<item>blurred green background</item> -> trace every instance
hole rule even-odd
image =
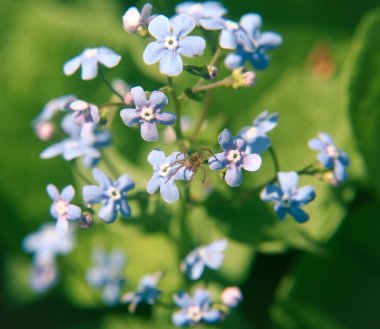
[[[135,203],[135,219],[109,226],[97,225],[91,230],[78,232],[78,246],[72,254],[62,258],[62,277],[59,285],[47,293],[38,296],[29,289],[28,279],[31,257],[22,252],[21,239],[49,219],[48,207],[50,203],[44,188],[50,182],[62,187],[70,183],[78,185],[82,182],[73,179],[69,167],[62,159],[40,160],[38,154],[49,144],[36,140],[30,123],[49,99],[72,93],[91,102],[100,103],[108,100],[109,92],[98,80],[84,82],[77,76],[66,78],[62,72],[62,64],[86,47],[106,45],[123,55],[122,65],[106,73],[109,78],[121,77],[132,85],[141,85],[150,90],[166,84],[156,67],[148,67],[141,61],[145,42],[126,33],[122,30],[121,16],[129,6],[137,5],[140,9],[144,2],[112,0],[0,0],[0,56],[1,62],[0,179],[1,226],[0,233],[0,300],[2,328],[38,327],[43,328],[171,328],[168,310],[144,309],[135,316],[128,315],[126,307],[107,309],[84,282],[83,273],[88,264],[91,248],[100,244],[107,248],[120,247],[128,254],[127,275],[133,289],[140,275],[163,268],[169,273],[161,285],[164,290],[174,292],[185,284],[178,269],[178,261],[191,247],[224,235],[230,238],[230,246],[222,272],[212,277],[216,286],[236,283],[244,289],[245,300],[240,309],[223,324],[222,328],[337,329],[380,329],[380,193],[379,149],[380,144],[380,9],[378,0],[318,0],[222,1],[234,20],[249,11],[263,15],[264,29],[281,33],[285,43],[272,54],[272,63],[267,71],[258,73],[257,85],[253,89],[216,91],[213,99],[209,129],[201,135],[216,147],[216,136],[225,126],[235,132],[266,108],[280,113],[280,124],[271,135],[283,170],[299,169],[314,160],[315,154],[307,148],[306,142],[320,131],[327,131],[351,157],[350,180],[338,189],[307,179],[301,182],[315,184],[319,198],[308,208],[312,220],[301,226],[290,220],[279,223],[270,208],[254,199],[241,203],[194,209],[187,220],[188,236],[172,241],[168,233],[177,231],[178,208],[156,207],[158,199],[149,202],[149,208]],[[138,134],[115,119],[114,130],[115,146],[110,156],[117,150],[121,155],[115,161],[116,167],[131,174],[143,186],[151,171],[145,160],[152,145],[136,144]],[[172,15],[177,1],[152,1],[156,12]],[[255,185],[271,176],[272,165],[265,156],[263,174],[253,179]],[[190,117],[197,117],[199,104],[187,101],[184,111]],[[182,89],[187,81],[196,81],[184,73],[178,82]],[[253,180],[245,176],[245,188]]]

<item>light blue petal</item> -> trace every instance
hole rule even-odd
[[[204,29],[209,30],[220,30],[224,28],[226,20],[221,18],[213,18],[209,19],[202,19],[200,20],[200,24]]]
[[[313,150],[321,151],[327,146],[319,139],[316,138],[309,140],[308,144],[309,148]]]
[[[96,78],[96,77],[98,73],[98,66],[96,58],[91,58],[83,60],[82,65],[82,67],[81,76],[83,80],[90,80]]]
[[[263,48],[266,50],[270,50],[275,48],[281,45],[282,43],[282,38],[279,34],[271,32],[265,32],[264,34],[263,32],[257,41],[258,46]]]
[[[60,200],[60,194],[58,190],[55,185],[51,184],[47,185],[47,192],[50,198],[54,201],[58,201],[59,198]]]
[[[135,126],[139,124],[141,120],[140,111],[135,109],[128,108],[120,111],[120,114],[121,118],[125,125],[129,126],[130,127]]]
[[[345,152],[340,150],[339,156],[339,160],[344,166],[348,166],[350,163],[349,157],[348,156]]]
[[[83,149],[78,145],[73,147],[70,145],[71,141],[67,141],[66,143],[65,141],[65,147],[63,153],[63,158],[68,161],[70,161],[74,159],[83,155]],[[74,143],[78,143],[79,145],[79,141],[73,141]]]
[[[323,151],[317,154],[317,158],[320,162],[325,168],[330,169],[333,167],[334,163],[334,161],[332,157],[323,150]]]
[[[130,218],[131,214],[131,210],[125,198],[124,198],[120,201],[119,206],[120,207],[119,209],[123,217],[128,218]]]
[[[161,164],[165,161],[166,157],[164,152],[158,149],[153,149],[149,154],[147,159],[149,163],[153,166],[154,170],[158,170]]]
[[[150,105],[154,107],[156,109],[161,109],[167,105],[168,104],[168,100],[167,96],[163,93],[159,91],[153,91],[150,96],[149,101]]]
[[[223,251],[227,248],[228,244],[228,241],[226,239],[222,239],[213,242],[207,246],[207,249],[214,252],[219,252]]]
[[[200,278],[204,270],[204,263],[201,261],[199,261],[194,264],[193,264],[186,269],[186,273],[188,277],[192,280],[196,280]]]
[[[220,311],[211,309],[207,309],[209,310],[204,310],[202,313],[202,318],[205,322],[210,323],[214,323],[218,322],[222,319],[222,315]]]
[[[269,137],[265,136],[256,136],[258,137],[254,139],[254,141],[248,144],[246,152],[250,154],[253,153],[261,154],[269,148],[271,144]]]
[[[209,291],[205,289],[199,288],[197,288],[193,296],[193,300],[195,304],[201,307],[201,308],[209,305],[211,301],[211,296]]]
[[[347,174],[344,165],[339,161],[335,161],[334,164],[334,175],[338,181],[339,182],[341,182],[347,179]]]
[[[75,57],[64,64],[63,70],[65,75],[71,75],[76,72],[79,68],[81,64],[81,56],[77,56]]]
[[[228,161],[227,163],[225,152],[223,152],[215,154],[216,158],[213,156],[211,156],[208,160],[209,168],[212,170],[220,170],[224,168],[228,165]]]
[[[287,207],[283,207],[280,203],[276,204],[275,204],[274,208],[277,215],[281,220],[284,220],[288,212],[288,208]]]
[[[246,59],[241,53],[230,53],[226,58],[224,63],[227,68],[232,70],[243,66]]]
[[[173,181],[171,180],[170,180],[166,183],[164,183],[160,185],[160,192],[162,197],[165,202],[170,203],[176,202],[179,198],[179,192],[177,187]]]
[[[111,282],[106,284],[103,290],[103,299],[106,304],[111,305],[118,303],[119,299],[120,289],[119,283],[117,282]]]
[[[151,65],[156,63],[161,59],[164,54],[164,44],[159,42],[152,42],[148,44],[148,45],[145,49],[143,54],[143,58],[144,62],[148,65]]]
[[[62,154],[64,150],[64,147],[62,143],[57,143],[47,148],[40,154],[40,158],[43,159],[49,159],[58,155]]]
[[[256,14],[247,14],[243,16],[242,16],[240,20],[240,24],[241,26],[251,37],[256,38],[260,32],[260,31],[262,24],[262,19],[260,15]]]
[[[98,203],[102,201],[100,200],[103,200],[105,196],[104,194],[105,192],[103,188],[95,185],[89,185],[83,187],[83,198],[85,202],[92,203]]]
[[[164,181],[163,181],[162,177],[159,177],[158,174],[153,174],[152,178],[149,181],[147,185],[147,192],[150,194],[152,194],[156,192],[160,186]]]
[[[319,137],[323,143],[330,145],[335,145],[334,141],[333,140],[329,134],[322,132],[318,134]]]
[[[260,168],[262,161],[261,157],[257,154],[248,154],[250,155],[246,155],[244,160],[243,163],[243,168],[248,171],[256,171]]]
[[[296,192],[298,183],[298,174],[295,172],[279,172],[277,176],[278,176],[278,180],[282,190],[285,193],[289,196],[291,196]]]
[[[186,311],[179,311],[172,314],[172,322],[173,322],[175,326],[182,327],[191,324],[191,320],[190,320]]]
[[[134,188],[135,186],[135,184],[131,177],[130,177],[127,175],[122,175],[115,183],[116,188],[118,188],[121,192],[125,192],[130,190]]]
[[[239,168],[235,165],[230,165],[226,172],[225,179],[226,182],[229,186],[234,187],[241,185],[242,179],[242,177],[241,168]]]
[[[107,223],[110,223],[115,221],[117,217],[117,210],[114,201],[110,199],[108,199],[106,203],[100,210],[98,215],[100,219]]]
[[[177,40],[182,38],[188,34],[194,29],[195,25],[195,21],[191,16],[184,14],[179,14],[181,15],[174,16],[171,20],[170,22],[172,27],[172,34]]]
[[[202,55],[206,46],[206,42],[205,41],[202,37],[194,36],[188,36],[179,41],[179,49],[178,51],[183,55],[187,57],[192,57]]]
[[[237,41],[236,37],[235,32],[227,29],[223,29],[221,33],[219,43],[221,48],[226,49],[235,49],[237,46]]]
[[[118,65],[121,59],[121,56],[112,50],[108,48],[104,47],[100,47],[99,46],[98,51],[97,59],[100,63],[109,68],[112,68]]]
[[[288,211],[290,215],[292,215],[295,220],[300,223],[306,222],[309,218],[309,215],[301,209],[295,206],[291,206]]]
[[[80,218],[81,214],[81,208],[75,205],[69,205],[68,208],[68,219],[71,220],[75,220]]]
[[[154,141],[158,140],[158,131],[156,126],[155,123],[151,123],[146,121],[141,124],[141,134],[142,138],[146,141]]]
[[[205,256],[204,261],[207,267],[208,267],[215,270],[220,268],[222,265],[224,260],[224,256],[222,253],[218,252],[209,252],[211,253],[207,253],[206,258]]]
[[[246,147],[246,141],[242,138],[238,136],[234,140],[235,147],[234,148],[236,147],[239,151],[245,151]]]
[[[280,187],[273,185],[267,185],[262,191],[260,195],[260,198],[264,201],[269,202],[276,201],[280,201],[282,196],[282,191],[280,188]]]
[[[298,202],[299,205],[304,205],[312,201],[315,197],[315,191],[314,187],[310,186],[306,186],[299,188],[293,196],[292,199]]]
[[[64,201],[69,202],[74,198],[75,192],[75,191],[72,185],[68,185],[70,186],[67,186],[62,190],[61,197]]]
[[[97,168],[94,168],[92,172],[94,178],[98,183],[101,186],[106,188],[112,185],[112,182],[108,176],[101,170]]]
[[[183,63],[181,57],[177,52],[173,51],[166,51],[166,52],[160,61],[160,71],[163,75],[172,76],[177,76],[182,72],[183,68]]]
[[[234,146],[233,144],[234,140],[232,135],[228,129],[226,128],[220,133],[218,137],[218,141],[221,146],[223,149],[224,150],[231,150]]]
[[[272,130],[277,126],[279,114],[275,113],[269,114],[267,110],[265,111],[264,111],[254,120],[253,125],[257,127],[260,131],[266,133]]]
[[[131,96],[137,108],[141,109],[142,107],[146,106],[147,100],[145,93],[142,87],[139,86],[132,88],[131,91],[130,90]]]
[[[68,230],[68,221],[64,218],[59,218],[56,223],[55,230],[60,234],[65,234]]]
[[[157,112],[156,115],[157,122],[161,124],[168,125],[172,125],[174,124],[176,120],[176,116],[174,113],[166,112]]]
[[[190,296],[186,293],[182,291],[181,291],[174,295],[173,294],[173,299],[175,303],[178,307],[185,308],[187,308],[189,305],[190,307],[191,301]]]
[[[149,33],[158,40],[164,40],[168,35],[169,37],[170,29],[170,23],[168,18],[162,15],[158,15],[160,16],[155,17],[150,23],[148,27]]]

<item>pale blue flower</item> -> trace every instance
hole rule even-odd
[[[63,69],[65,75],[71,75],[75,73],[81,66],[82,68],[81,76],[83,80],[89,80],[93,79],[97,76],[98,72],[98,63],[102,64],[108,68],[112,68],[118,65],[122,57],[112,50],[108,48],[104,47],[99,47],[97,48],[86,48],[82,53],[65,63]]]
[[[144,52],[143,57],[145,63],[149,65],[160,62],[160,72],[165,75],[170,76],[177,76],[183,71],[183,64],[181,56],[192,57],[203,54],[206,44],[203,38],[196,36],[186,36],[195,28],[195,21],[191,16],[182,14],[177,16],[176,16],[169,21],[167,17],[160,15],[154,18],[150,23],[148,27],[149,32],[157,41],[149,43]]]
[[[92,131],[99,122],[100,121],[99,110],[95,104],[91,104],[85,101],[81,100],[75,100],[70,102],[66,105],[66,109],[67,109],[73,112],[73,120],[77,125],[81,127],[81,131],[80,134],[82,137],[86,137],[90,135]]]
[[[236,51],[228,55],[225,60],[225,65],[231,70],[244,66],[244,63],[248,60],[251,62],[252,66],[258,69],[265,69],[269,64],[269,57],[266,53],[282,44],[282,37],[276,33],[272,32],[261,32],[262,20],[260,15],[254,14],[245,14],[241,19],[239,23],[240,27],[238,37],[236,40],[237,44]],[[242,31],[245,33],[240,33]]]
[[[258,154],[246,154],[246,142],[242,138],[238,136],[234,138],[228,129],[224,129],[220,134],[218,138],[220,144],[224,151],[209,158],[208,162],[210,170],[220,170],[226,168],[225,180],[228,185],[233,187],[241,185],[242,180],[242,169],[249,171],[256,171],[260,168],[262,160]]]
[[[54,201],[50,208],[50,212],[53,217],[57,219],[56,226],[56,230],[61,233],[66,233],[69,225],[68,221],[78,220],[81,215],[81,208],[69,202],[74,198],[75,192],[74,188],[70,185],[64,188],[60,194],[58,190],[54,184],[50,184],[47,186],[47,190],[49,197]]]
[[[175,325],[180,327],[187,326],[192,326],[201,323],[217,323],[223,319],[223,313],[217,309],[213,309],[211,303],[211,297],[210,292],[204,289],[198,288],[194,294],[191,298],[188,293],[180,292],[173,296],[174,301],[181,310],[176,312],[172,315],[172,320]]]
[[[123,253],[117,249],[107,254],[103,249],[98,249],[93,252],[93,259],[94,267],[90,268],[86,273],[86,280],[94,288],[102,289],[102,293],[103,301],[109,305],[114,305],[119,303],[120,291],[125,281],[123,273],[126,261]]]
[[[247,126],[240,129],[237,135],[242,137],[246,141],[247,145],[246,153],[262,153],[266,150],[271,146],[271,141],[267,134],[268,132],[272,130],[277,126],[278,122],[278,113],[269,114],[269,111],[265,110],[258,116],[254,119],[251,126]]]
[[[130,33],[134,33],[136,32],[141,28],[146,28],[151,20],[155,17],[155,15],[151,15],[153,6],[150,3],[146,3],[143,7],[141,11],[141,15],[140,13],[136,7],[130,7],[125,13],[122,18],[124,30]]]
[[[262,201],[273,202],[274,204],[274,208],[278,216],[281,220],[285,219],[286,215],[289,214],[298,222],[302,223],[308,220],[309,215],[300,208],[312,201],[315,197],[314,187],[310,186],[305,186],[297,189],[298,183],[298,174],[295,172],[279,172],[277,175],[279,185],[267,185],[260,194]]]
[[[30,284],[32,289],[37,292],[41,293],[46,291],[52,287],[57,283],[58,279],[58,269],[56,264],[54,260],[49,262],[37,263],[33,263],[31,268],[30,275]]]
[[[147,185],[147,191],[150,195],[154,193],[160,188],[160,193],[165,202],[172,203],[179,199],[179,192],[174,180],[189,180],[193,174],[193,172],[180,164],[179,162],[184,159],[184,154],[179,152],[175,152],[166,157],[164,152],[157,149],[153,149],[148,156],[148,161],[153,167],[153,175]]]
[[[189,253],[181,264],[181,268],[191,280],[196,280],[200,278],[206,266],[207,267],[216,270],[222,266],[224,259],[224,252],[228,244],[227,240],[224,239],[215,241],[208,245],[199,247],[195,249]]]
[[[199,25],[199,20],[206,18],[217,18],[221,17],[227,13],[227,11],[220,2],[213,1],[207,1],[202,3],[196,2],[187,2],[181,3],[176,6],[176,14],[185,14],[189,15],[193,17],[197,25]]]
[[[337,184],[347,179],[347,175],[346,168],[349,164],[349,159],[347,154],[336,146],[332,138],[326,133],[319,133],[318,136],[320,138],[315,138],[309,141],[309,147],[314,150],[319,151],[317,158],[326,169],[332,170],[335,182]]]
[[[129,303],[129,312],[133,313],[139,303],[144,302],[150,305],[154,304],[159,296],[160,296],[161,292],[157,287],[159,281],[162,277],[163,273],[161,272],[157,272],[155,273],[146,275],[139,280],[137,291],[125,294],[122,298],[122,303]]]
[[[97,168],[94,168],[92,172],[94,178],[98,183],[100,185],[88,185],[83,187],[83,198],[85,202],[92,204],[103,204],[99,211],[98,215],[100,219],[107,223],[111,223],[115,221],[119,211],[124,218],[129,218],[131,214],[131,211],[126,198],[126,192],[134,188],[135,184],[131,178],[127,175],[122,175],[117,181],[112,181],[104,172]]]
[[[136,107],[135,109],[130,108],[124,109],[119,113],[124,123],[128,126],[132,126],[141,125],[141,136],[146,141],[156,141],[158,138],[158,132],[156,124],[171,125],[175,123],[176,117],[175,113],[163,112],[162,109],[167,105],[168,101],[167,96],[163,93],[159,91],[153,91],[148,100],[142,87],[133,87],[130,92],[132,99]]]

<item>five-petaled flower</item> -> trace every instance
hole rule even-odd
[[[251,62],[252,66],[258,69],[264,69],[268,67],[269,63],[269,56],[267,55],[267,51],[274,49],[282,44],[282,37],[276,33],[272,32],[265,32],[261,33],[262,18],[256,14],[247,14],[241,17],[239,24],[241,29],[237,29],[238,33],[235,39],[237,47],[235,52],[228,55],[225,60],[225,65],[231,70],[244,66],[244,63],[248,60]]]
[[[199,247],[190,252],[185,258],[181,265],[181,270],[192,280],[196,280],[200,278],[206,266],[214,270],[218,269],[222,266],[224,259],[224,252],[228,245],[227,240],[223,239],[215,241],[208,245]]]
[[[165,75],[170,76],[177,76],[183,71],[183,64],[181,56],[192,57],[203,54],[206,44],[204,39],[198,36],[186,36],[195,28],[195,20],[189,15],[182,14],[177,16],[176,16],[170,20],[166,17],[162,15],[155,17],[150,23],[148,27],[149,32],[157,41],[149,43],[144,52],[143,57],[145,63],[149,65],[160,62],[160,72]]]
[[[153,149],[148,156],[148,161],[153,167],[153,175],[147,185],[147,192],[151,194],[155,193],[159,188],[162,197],[165,202],[172,203],[179,199],[179,192],[174,180],[189,180],[193,174],[193,172],[180,164],[179,161],[184,160],[184,154],[179,152],[175,152],[166,157],[164,152],[157,149]]]
[[[113,250],[112,252],[108,253],[101,249],[96,249],[92,254],[94,266],[87,271],[86,276],[87,281],[92,287],[102,289],[102,295],[104,302],[111,305],[119,303],[120,291],[125,281],[123,274],[123,272],[125,265],[125,256],[120,250]]]
[[[176,312],[172,315],[172,320],[175,325],[180,327],[198,324],[201,323],[216,323],[222,320],[224,314],[220,311],[212,308],[211,301],[211,297],[210,292],[204,289],[198,288],[195,292],[192,298],[186,293],[180,292],[173,296],[173,299],[177,306],[181,308],[181,310]]]
[[[135,184],[133,180],[127,175],[120,176],[118,180],[112,181],[104,172],[97,168],[94,168],[92,172],[94,179],[98,182],[99,186],[95,185],[88,185],[83,187],[83,197],[85,202],[92,204],[103,204],[98,214],[99,218],[107,223],[111,223],[115,221],[119,210],[125,218],[130,218],[131,211],[126,199],[126,192],[134,188]]]
[[[130,92],[132,99],[136,107],[135,109],[130,108],[124,109],[119,113],[124,123],[129,126],[141,125],[141,135],[144,140],[149,141],[156,141],[158,138],[158,133],[156,125],[157,124],[171,125],[175,123],[176,117],[175,113],[166,112],[162,112],[162,109],[167,105],[168,101],[167,96],[163,93],[159,91],[152,91],[148,101],[142,87],[133,87]]]
[[[133,313],[139,303],[144,302],[150,305],[154,304],[159,296],[160,296],[161,292],[157,287],[158,283],[161,278],[163,274],[162,272],[157,272],[153,274],[148,274],[142,277],[139,281],[137,291],[133,292],[127,293],[121,297],[122,303],[129,303],[129,312]]]
[[[64,188],[60,194],[58,190],[55,185],[49,184],[47,187],[48,194],[53,201],[50,210],[51,215],[57,220],[56,225],[56,231],[62,233],[66,233],[69,225],[68,220],[76,220],[80,218],[81,214],[81,209],[77,206],[70,203],[70,201],[74,198],[75,192],[73,186],[69,185]]]
[[[296,221],[301,223],[307,221],[310,216],[300,208],[312,201],[315,197],[314,187],[310,186],[304,186],[300,188],[297,188],[298,184],[298,174],[295,172],[279,172],[277,175],[279,185],[267,185],[262,191],[260,196],[263,201],[272,202],[274,203],[274,208],[278,216],[282,220],[286,218],[286,214],[290,214]]]
[[[106,47],[99,47],[97,48],[86,48],[82,53],[65,63],[63,69],[65,75],[71,75],[75,73],[82,66],[81,76],[83,80],[89,80],[93,79],[97,76],[98,72],[98,63],[102,64],[108,68],[112,68],[118,65],[122,57],[112,50]]]
[[[213,156],[208,159],[210,170],[219,170],[227,168],[227,171],[225,175],[225,180],[228,185],[233,187],[241,185],[242,180],[242,174],[241,172],[242,168],[248,171],[256,171],[260,168],[262,160],[258,154],[246,154],[246,144],[245,140],[238,136],[234,138],[228,129],[224,129],[220,134],[218,139],[220,144],[224,151]]]
[[[247,143],[246,153],[262,153],[266,150],[271,146],[271,141],[267,134],[268,132],[272,130],[277,126],[278,120],[278,113],[273,113],[271,114],[266,110],[254,119],[251,126],[247,126],[240,129],[237,135],[241,136]]]
[[[349,164],[349,159],[346,153],[337,147],[334,142],[332,138],[326,133],[319,133],[317,138],[310,140],[308,144],[310,148],[319,152],[317,156],[318,159],[325,168],[332,171],[334,177],[333,181],[336,185],[347,179],[347,175],[346,168]]]
[[[207,1],[202,3],[194,2],[187,2],[181,3],[176,6],[176,10],[177,14],[185,14],[189,15],[193,17],[198,26],[201,19],[213,18],[217,18],[221,17],[227,13],[227,10],[223,7],[221,3],[214,1]]]

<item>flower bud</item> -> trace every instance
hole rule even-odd
[[[218,74],[218,70],[216,66],[212,65],[208,65],[207,67],[209,76],[211,80],[216,78],[217,74]]]
[[[141,22],[140,20],[141,16],[137,8],[135,7],[130,7],[125,13],[122,18],[123,20],[123,26],[126,31],[130,33],[132,33],[136,32],[139,27],[141,26]]]
[[[124,99],[124,103],[127,105],[133,104],[133,100],[130,92],[129,92],[125,94]]]
[[[245,71],[244,68],[240,67],[240,68],[234,70],[231,75],[232,79],[232,83],[231,84],[232,88],[237,89],[241,87],[247,88],[252,87],[255,83],[256,78],[256,74],[252,71]]]
[[[233,308],[237,307],[239,303],[243,300],[243,296],[241,291],[238,287],[234,286],[230,287],[228,287],[224,289],[221,295],[221,299],[224,304],[229,307]]]
[[[256,78],[256,74],[252,71],[248,71],[243,74],[244,86],[247,87],[252,87],[255,83]]]
[[[83,212],[79,220],[80,227],[86,229],[90,228],[93,224],[93,217],[90,212]]]
[[[53,123],[49,122],[45,121],[47,122],[41,122],[38,124],[37,125],[35,129],[36,134],[39,139],[45,141],[49,140],[53,135],[55,131],[55,127]]]

